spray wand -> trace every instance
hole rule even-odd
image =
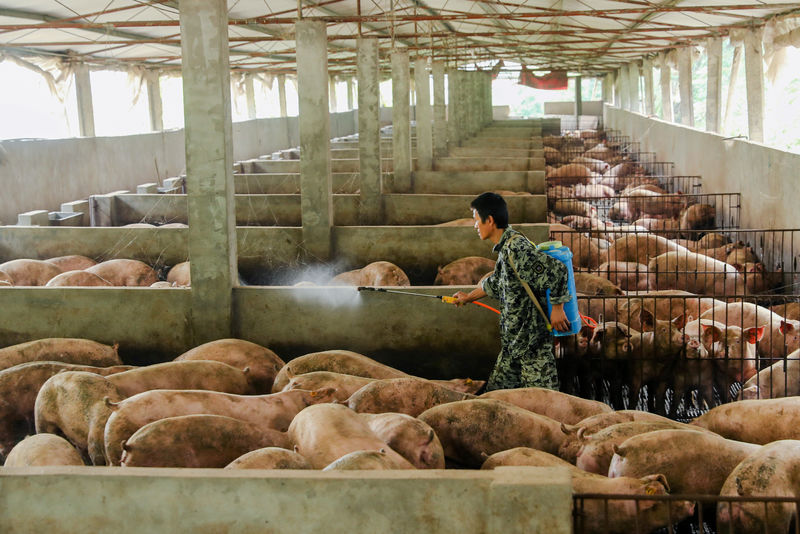
[[[458,301],[455,297],[440,295],[432,295],[428,294],[393,290],[377,287],[360,286],[356,289],[359,291],[373,291],[387,293],[393,293],[405,295],[432,298],[438,299],[449,304],[454,304]],[[500,311],[492,307],[477,301],[473,301],[472,304],[485,308],[500,315]]]

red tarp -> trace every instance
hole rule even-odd
[[[566,90],[568,87],[567,71],[554,71],[542,76],[537,76],[533,74],[523,65],[519,78],[518,84],[524,85],[535,89],[554,90]]]

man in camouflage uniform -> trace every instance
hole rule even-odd
[[[471,202],[476,228],[482,240],[490,239],[495,245],[493,250],[498,256],[493,274],[484,280],[482,285],[468,294],[456,292],[457,305],[463,305],[487,296],[499,299],[501,307],[500,328],[502,349],[487,384],[487,390],[506,389],[536,386],[558,390],[559,385],[554,356],[553,338],[540,311],[536,307],[520,280],[526,281],[546,312],[546,290],[550,288],[551,315],[550,320],[555,330],[566,331],[570,326],[562,305],[570,300],[567,285],[567,268],[563,263],[540,251],[520,233],[509,227],[507,206],[502,197],[494,193],[483,193]]]

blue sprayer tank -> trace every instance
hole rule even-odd
[[[575,283],[572,262],[572,254],[568,247],[564,246],[561,241],[549,241],[538,244],[537,249],[560,261],[567,267],[568,281],[568,290],[570,297],[570,301],[564,304],[564,310],[567,317],[570,322],[570,331],[562,332],[553,329],[554,336],[564,336],[577,334],[581,328],[581,318],[578,309]],[[546,295],[547,303],[547,313],[549,318],[552,310],[552,305],[550,301],[550,289],[547,289]]]

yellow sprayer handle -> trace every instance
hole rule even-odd
[[[443,302],[450,304],[455,304],[457,301],[458,300],[454,297],[450,296],[442,296],[441,298]]]

